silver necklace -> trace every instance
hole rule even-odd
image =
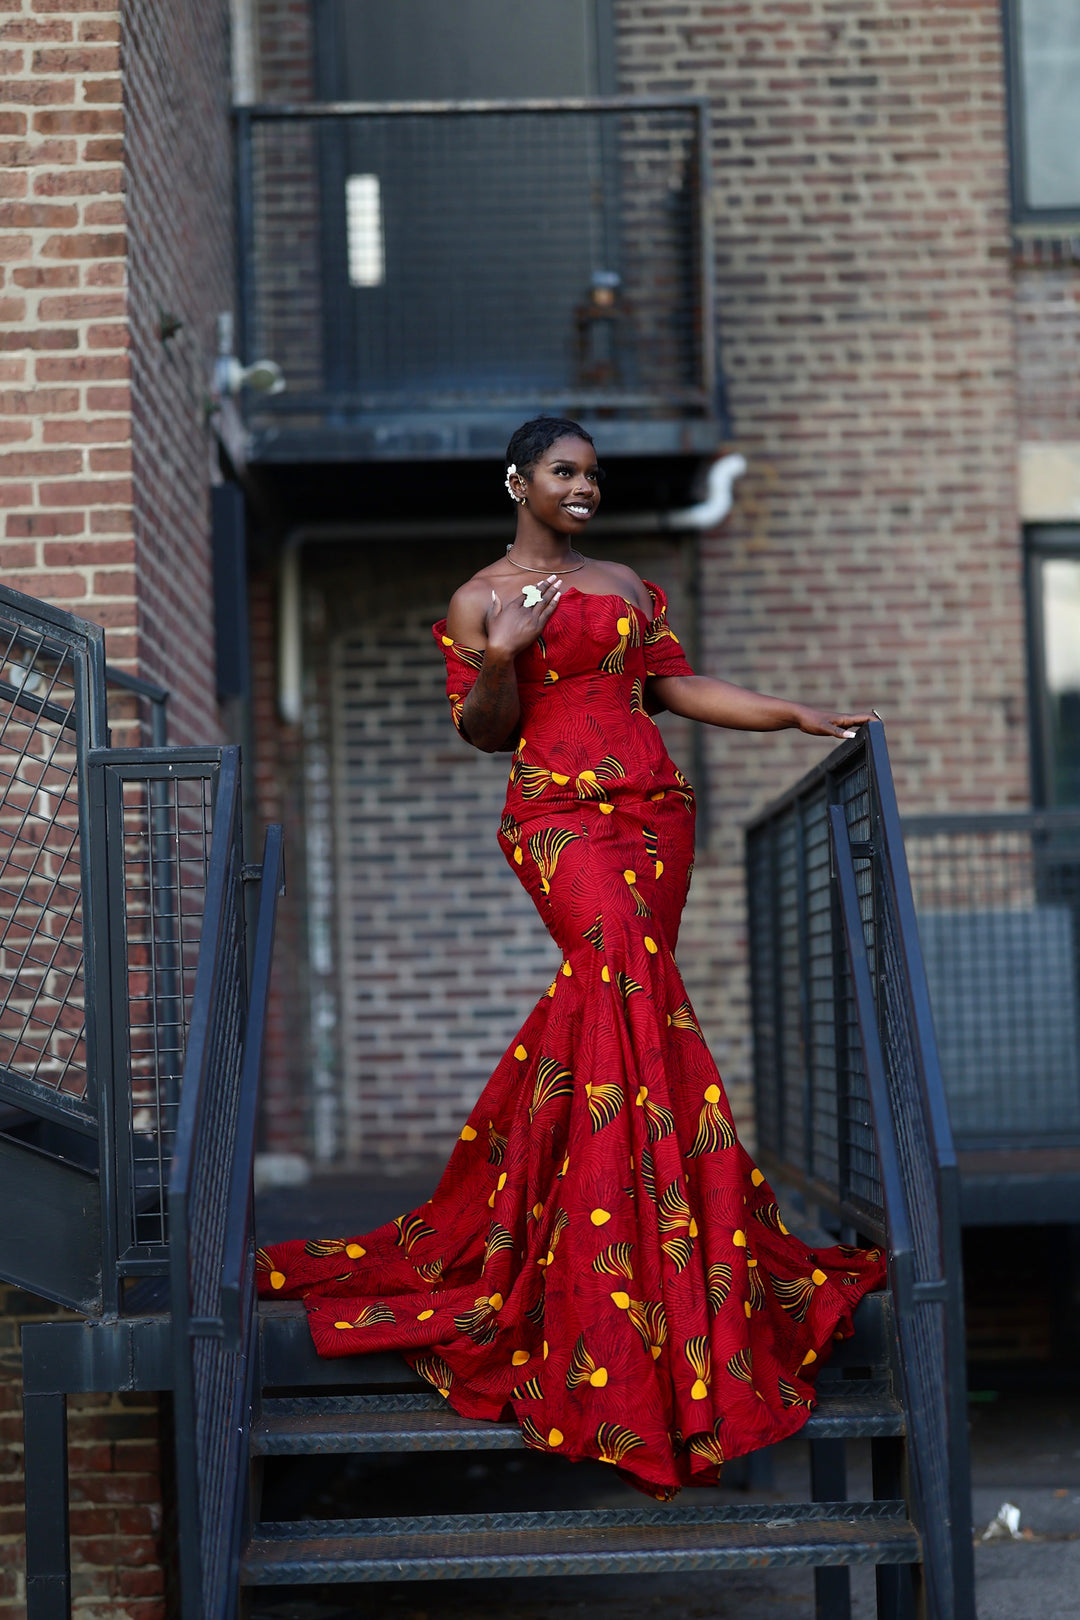
[[[536,568],[529,565],[524,565],[516,561],[510,554],[514,541],[507,545],[506,558],[512,565],[524,571],[537,572],[553,572],[549,567]],[[581,561],[573,568],[558,570],[554,570],[561,574],[579,571],[585,567],[589,560],[582,557]],[[570,548],[571,555],[582,556],[573,549],[575,548]]]

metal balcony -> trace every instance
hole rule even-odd
[[[251,460],[268,463],[499,457],[514,426],[541,411],[572,415],[597,429],[607,456],[702,456],[723,436],[716,350],[707,103],[695,100],[622,97],[571,101],[303,104],[238,109],[242,354],[247,362],[266,356],[283,367],[288,389],[277,396],[246,394]]]

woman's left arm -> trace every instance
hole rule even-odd
[[[870,714],[854,714],[815,709],[803,704],[751,691],[724,681],[697,675],[674,675],[652,678],[649,683],[650,692],[669,712],[706,723],[732,729],[762,731],[797,729],[808,735],[843,738],[855,736],[853,728],[871,720]]]

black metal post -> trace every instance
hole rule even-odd
[[[876,1569],[876,1583],[878,1620],[915,1620],[916,1611],[914,1583],[921,1573],[919,1566],[903,1565],[881,1565]],[[872,1487],[875,1500],[899,1500],[907,1493],[905,1439],[891,1436],[871,1439]]]
[[[813,1501],[834,1502],[847,1500],[846,1449],[843,1439],[821,1439],[810,1442],[811,1497]],[[851,1620],[850,1572],[847,1567],[825,1566],[814,1569],[815,1598],[815,1620]]]
[[[69,1620],[71,1597],[69,1541],[67,1442],[67,1404],[65,1394],[52,1393],[23,1395],[25,1466],[27,1620]]]

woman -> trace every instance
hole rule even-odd
[[[684,1484],[715,1484],[721,1462],[796,1432],[811,1410],[814,1373],[834,1338],[849,1333],[852,1307],[884,1278],[883,1255],[839,1246],[813,1252],[787,1232],[769,1187],[736,1138],[727,1101],[672,956],[693,862],[694,792],[669,757],[649,712],[663,709],[715,725],[762,731],[795,727],[812,736],[850,737],[867,716],[821,712],[693,674],[667,621],[664,594],[622,565],[585,558],[574,545],[600,506],[599,472],[590,435],[570,421],[542,417],[521,427],[509,442],[506,488],[518,506],[517,535],[504,556],[460,587],[434,633],[447,661],[449,706],[460,734],[479,750],[514,752],[499,843],[563,954],[562,967],[504,1056],[466,1123],[442,1179],[428,1203],[362,1238],[282,1244],[259,1253],[262,1292],[305,1297],[317,1350],[328,1356],[395,1348],[465,1417],[497,1419],[511,1408],[529,1446],[575,1458],[600,1457],[652,1496],[668,1497]]]

